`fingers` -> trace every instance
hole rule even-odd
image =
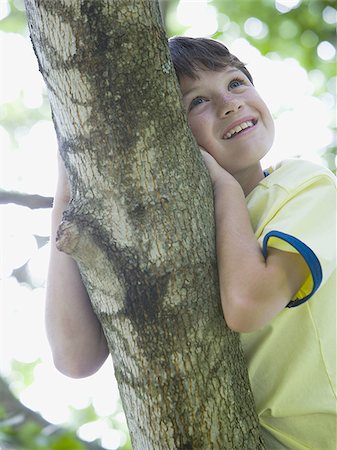
[[[207,166],[211,164],[213,164],[218,165],[217,161],[213,158],[213,156],[209,154],[206,150],[201,147],[199,147],[200,150],[203,157],[204,161],[205,162]]]

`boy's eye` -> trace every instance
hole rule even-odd
[[[190,108],[189,108],[190,110],[195,107],[201,104],[206,101],[203,97],[197,97],[193,99],[190,104]]]
[[[233,79],[229,84],[229,88],[232,89],[236,88],[244,84],[244,80],[240,79]]]

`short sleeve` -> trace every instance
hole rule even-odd
[[[288,305],[290,307],[299,305],[308,300],[330,276],[336,267],[336,185],[333,178],[323,173],[304,182],[291,194],[275,213],[265,226],[259,240],[265,257],[270,247],[289,252],[296,252],[302,255],[310,270],[310,275],[292,300]]]

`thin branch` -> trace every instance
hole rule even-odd
[[[30,194],[13,191],[7,191],[0,188],[0,204],[10,204],[10,203],[18,205],[27,207],[31,209],[47,208],[51,208],[53,204],[53,197],[47,197],[35,194]]]

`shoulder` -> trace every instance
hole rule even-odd
[[[335,228],[336,220],[336,203],[337,197],[336,178],[332,172],[323,166],[304,160],[293,159],[283,161],[277,164],[275,168],[271,168],[271,173],[261,181],[257,187],[247,196],[246,201],[253,228],[258,237],[269,228],[266,224],[274,225],[276,220],[282,221],[281,229],[288,229],[290,224],[298,223],[301,228],[306,224],[310,223],[314,229],[313,219],[318,222],[321,230],[323,226],[322,220],[325,228],[329,226],[329,233]],[[293,235],[293,230],[287,232]]]
[[[274,167],[270,167],[267,172],[269,173],[246,198],[248,208],[253,211],[257,208],[259,215],[262,209],[273,211],[295,197],[307,196],[321,198],[328,194],[330,201],[335,201],[337,192],[336,187],[336,178],[332,171],[322,165],[301,159],[289,159],[277,163]]]
[[[277,185],[289,192],[296,192],[312,185],[325,184],[336,188],[336,177],[328,168],[310,161],[295,159],[289,159],[280,162],[273,168],[270,176],[266,177],[263,184],[267,187],[274,185]]]

